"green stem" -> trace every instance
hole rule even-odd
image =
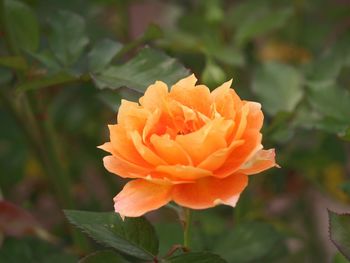
[[[33,107],[28,100],[26,95],[22,93],[21,114],[25,118],[18,118],[21,122],[25,121],[21,126],[28,126],[32,132],[30,136],[34,137],[30,140],[34,145],[39,159],[49,179],[53,185],[54,191],[59,201],[64,208],[72,208],[74,205],[73,197],[70,188],[70,181],[66,172],[60,162],[59,155],[55,147],[55,142],[56,138],[53,138],[51,131],[49,129],[49,125],[48,120],[38,121],[33,110]]]
[[[40,121],[35,117],[33,110],[33,102],[31,105],[28,100],[26,106],[26,111],[30,116],[32,127],[36,127],[37,133],[40,136],[38,141],[38,147],[40,150],[39,155],[39,159],[42,163],[42,164],[50,181],[53,185],[53,189],[62,207],[66,209],[71,209],[75,207],[74,199],[71,190],[71,180],[66,168],[62,164],[61,156],[57,143],[59,140],[56,135],[52,126],[50,119],[47,119]],[[70,227],[70,229],[74,242],[80,249],[84,250],[88,249],[88,243],[85,237],[78,231]]]
[[[130,25],[130,17],[129,13],[130,13],[129,9],[129,5],[128,1],[116,1],[116,4],[119,20],[116,26],[117,30],[118,28],[119,38],[124,39],[122,40],[126,42],[130,41],[130,31],[129,33]]]
[[[135,40],[130,42],[126,45],[113,57],[113,61],[116,61],[124,55],[132,50],[145,43],[148,39],[145,37],[143,36]]]
[[[160,30],[153,27],[152,28],[148,28],[143,34],[143,35],[134,40],[128,42],[128,44],[124,45],[122,49],[113,57],[112,61],[114,61],[114,62],[121,58],[122,56],[139,47],[140,46],[145,44],[160,37],[160,33],[154,30]]]
[[[191,232],[192,216],[191,209],[188,208],[184,208],[184,241],[183,243],[185,248],[189,249],[190,248],[191,238]]]

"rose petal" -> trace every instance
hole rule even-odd
[[[107,142],[99,146],[96,147],[112,154],[115,153],[116,153],[116,151],[113,147],[111,143],[112,142]]]
[[[210,94],[210,90],[206,86],[202,85],[194,86],[197,80],[193,75],[189,76],[189,77],[179,81],[179,82],[172,86],[171,90],[169,94],[169,98],[171,98],[190,108],[194,109],[208,116],[209,116],[210,110],[211,101]]]
[[[108,171],[117,175],[124,178],[139,178],[146,177],[150,172],[150,170],[127,161],[119,156],[107,156],[103,158],[103,162],[105,167]]]
[[[164,134],[164,133],[166,130],[166,125],[160,121],[161,114],[162,114],[160,110],[159,109],[155,109],[148,119],[143,130],[142,135],[143,142],[147,142],[148,139],[150,135],[154,133],[157,134]]]
[[[212,176],[212,174],[210,171],[195,167],[191,166],[179,165],[160,165],[162,166],[157,166],[155,170],[159,172],[164,173],[169,175],[173,178],[175,179],[186,180],[195,180],[204,177]]]
[[[262,148],[261,142],[262,138],[262,134],[255,134],[255,132],[245,133],[245,137],[243,137],[244,143],[233,150],[230,155],[227,159],[225,163],[218,169],[214,171],[215,177],[222,178],[229,176],[233,174],[238,170],[241,165],[247,161],[258,151]]]
[[[260,131],[263,125],[264,117],[263,113],[261,110],[261,104],[259,103],[248,101],[250,102],[246,102],[249,106],[249,112],[247,116],[247,121],[246,130],[248,130],[249,131],[251,129],[255,130]]]
[[[180,80],[175,84],[173,85],[175,86],[184,87],[184,88],[188,87],[192,87],[196,85],[197,79],[194,74],[192,74]]]
[[[180,164],[187,165],[192,164],[191,158],[190,157],[187,153],[180,145],[180,144],[170,138],[171,137],[167,134],[160,136],[153,134],[150,140],[153,146],[156,153],[164,160],[169,164]]]
[[[214,172],[215,176],[221,178],[228,176],[236,172],[240,167],[242,165],[255,155],[258,151],[262,149],[261,140],[262,142],[262,136],[260,132],[263,122],[263,115],[261,110],[261,106],[259,103],[249,102],[243,102],[246,104],[242,107],[249,110],[246,116],[245,127],[243,134],[239,128],[235,131],[232,132],[232,136],[236,137],[236,136],[245,141],[245,143],[234,149],[231,154],[227,159],[227,160],[218,170]],[[237,121],[241,122],[240,118],[243,119],[242,114],[243,109],[239,115],[241,115],[236,117]],[[237,135],[237,133],[241,133],[241,135]],[[228,141],[232,141],[231,137]]]
[[[237,140],[232,143],[229,147],[221,149],[215,152],[210,155],[196,167],[212,171],[219,169],[225,162],[227,160],[228,156],[230,156],[233,150],[244,143],[244,140]]]
[[[118,112],[118,124],[123,127],[127,130],[136,130],[140,133],[142,131],[149,116],[149,112],[143,108],[138,105],[138,103],[132,102],[126,100],[122,100]]]
[[[155,166],[168,164],[163,160],[155,153],[149,148],[146,146],[144,144],[139,133],[135,131],[134,132],[130,132],[130,135],[134,145],[139,154],[141,155],[144,160],[150,164],[154,165]]]
[[[135,147],[135,146],[128,133],[123,127],[118,124],[116,125],[110,125],[108,126],[110,131],[110,139],[112,146],[116,152],[120,154],[124,159],[135,164],[147,167],[150,167],[150,164],[145,161],[139,153]]]
[[[176,136],[176,140],[186,152],[190,155],[195,166],[200,163],[210,155],[219,149],[228,147],[227,146],[225,137],[227,133],[233,125],[233,121],[231,120],[217,119],[205,125],[197,131],[184,135],[180,135]]]
[[[241,138],[247,126],[247,119],[249,112],[249,104],[246,104],[241,108],[239,113],[237,113],[235,121],[236,125],[234,130],[232,131],[233,139],[231,140],[236,140]]]
[[[234,105],[234,101],[232,96],[229,91],[232,83],[232,79],[231,79],[212,91],[210,95],[213,103],[213,115],[214,117],[216,112],[217,113],[221,114],[219,115],[228,119],[234,119],[235,115]]]
[[[168,92],[168,88],[166,84],[164,82],[160,81],[156,81],[154,84],[149,86],[146,91],[144,95],[144,96],[139,99],[140,104],[147,109],[153,112],[156,109],[162,109],[165,102],[164,102],[166,97],[167,97]]]
[[[242,106],[242,101],[235,91],[234,90],[230,88],[232,84],[232,79],[231,79],[220,86],[211,92],[211,97],[215,111],[219,113],[222,116],[228,119],[234,119],[235,117],[236,111],[238,111]]]
[[[155,184],[145,180],[139,179],[128,182],[123,189],[118,195],[114,197],[114,204],[115,212],[119,213],[121,216],[132,217],[136,217],[141,216],[146,213],[150,211],[155,210],[168,203],[171,199],[171,195],[172,185],[167,185]]]
[[[156,184],[163,184],[167,185],[180,184],[193,183],[193,181],[184,179],[174,178],[170,175],[162,172],[155,171],[151,171],[149,175],[147,175],[144,179],[148,181],[152,182]]]
[[[267,150],[261,150],[256,153],[253,157],[241,166],[238,172],[243,173],[249,175],[259,173],[270,168],[275,167],[280,167],[276,164],[275,159],[275,151],[274,149],[271,149]]]
[[[110,138],[111,144],[115,152],[119,153],[123,158],[131,162],[132,162],[143,165],[148,165],[141,156],[136,149],[127,131],[121,125],[117,124],[115,125],[108,125],[110,133]]]
[[[240,194],[244,189],[247,186],[248,180],[247,176],[243,174],[235,174],[223,179],[219,179],[211,177],[204,178],[199,180],[192,184],[175,185],[173,190],[172,197],[175,202],[182,206],[194,209],[204,209],[208,208],[213,207],[221,203],[235,207],[237,201]]]

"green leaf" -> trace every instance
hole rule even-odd
[[[120,216],[113,212],[90,212],[82,211],[64,210],[65,214],[71,223],[77,226],[96,240],[121,252],[134,257],[145,260],[152,260],[158,253],[158,240],[153,226],[144,218],[126,218],[124,222],[120,217]]]
[[[120,107],[121,101],[123,99],[125,99],[129,101],[138,102],[138,101],[142,94],[141,93],[131,89],[129,89],[125,87],[122,87],[117,90],[113,90],[107,89],[101,90],[97,95],[100,100],[114,112],[117,112],[119,107]]]
[[[332,263],[349,263],[349,259],[348,261],[342,254],[338,252],[338,253],[334,255]]]
[[[295,107],[301,99],[303,95],[302,82],[302,78],[299,72],[294,68],[288,65],[282,64],[275,62],[267,62],[258,68],[255,73],[252,85],[252,88],[262,103],[264,110],[271,115],[273,115],[280,111],[291,112],[293,111]]]
[[[50,244],[40,240],[32,238],[19,239],[7,238],[4,243],[0,250],[0,262],[13,263],[25,262],[26,263],[63,263],[61,262],[70,263],[76,263],[78,259],[74,256],[69,254],[64,253],[55,247]]]
[[[309,87],[309,100],[311,104],[317,111],[326,116],[330,116],[336,119],[341,120],[345,122],[350,122],[350,119],[348,115],[350,111],[350,93],[345,89],[343,89],[334,85],[328,85],[330,86],[314,87]]]
[[[246,19],[241,20],[236,32],[235,38],[237,45],[242,45],[253,38],[257,37],[284,26],[293,13],[291,8],[282,9],[278,10],[271,10],[267,8],[264,8],[258,11],[260,12],[253,13],[245,18]]]
[[[329,222],[330,238],[335,245],[342,254],[349,260],[350,260],[350,214],[338,214],[331,211],[328,211],[329,218]]]
[[[225,15],[223,5],[221,0],[212,0],[208,1],[201,1],[201,2],[203,5],[204,9],[204,13],[203,15],[208,23],[213,24],[221,22],[225,17]]]
[[[214,88],[221,84],[227,80],[226,77],[225,72],[216,64],[212,61],[213,60],[208,59],[206,65],[202,74],[202,79],[204,84],[208,85],[210,88]]]
[[[262,8],[260,4],[259,6],[259,1],[249,0],[251,1],[243,1],[236,4],[231,7],[228,11],[228,16],[226,22],[230,25],[235,27],[239,27],[241,21],[245,20],[251,15],[256,12],[257,12]]]
[[[186,253],[178,256],[171,257],[164,262],[168,263],[226,263],[226,261],[219,256],[218,255],[207,252],[194,252],[190,253]]]
[[[115,55],[121,50],[122,46],[120,43],[113,41],[109,39],[104,39],[97,43],[94,48],[90,51],[88,55],[89,63],[89,69],[93,72],[97,72],[101,70],[107,66],[112,60]]]
[[[49,21],[51,29],[49,37],[49,44],[51,48],[53,53],[63,66],[68,66],[73,64],[79,58],[87,44],[88,44],[89,40],[85,33],[85,23],[84,19],[80,16],[71,12],[65,11],[59,11],[51,17]]]
[[[343,56],[338,54],[333,50],[329,50],[326,54],[317,59],[312,63],[306,67],[306,76],[308,85],[317,87],[324,86],[334,85],[339,74],[341,70],[345,63],[345,60]]]
[[[22,57],[18,56],[8,56],[6,57],[0,57],[0,65],[3,66],[13,69],[22,70],[26,70],[28,67],[26,60]]]
[[[345,193],[350,196],[350,180],[348,180],[344,182],[340,185],[340,189]]]
[[[228,46],[230,47],[224,46],[220,46],[220,47],[214,50],[209,50],[210,54],[211,55],[217,60],[228,65],[242,67],[240,66],[244,66],[245,62],[245,59],[243,55],[242,51],[241,51],[234,47]]]
[[[59,71],[63,69],[55,57],[50,50],[44,50],[42,51],[37,53],[29,52],[29,55],[35,59],[37,61],[48,69],[48,71],[57,73]]]
[[[94,253],[90,254],[79,261],[79,263],[129,263],[125,259],[113,251],[111,250],[105,250],[101,251],[98,251]]]
[[[328,85],[319,87],[313,86],[309,87],[309,94],[308,99],[311,105],[317,112],[321,114],[321,120],[316,123],[316,128],[339,134],[340,136],[344,136],[350,127],[350,120],[349,116],[350,108],[350,93],[346,90],[341,88],[334,85]]]
[[[275,229],[275,228],[268,224],[259,222],[251,222],[247,223],[243,223],[238,225],[230,232],[227,235],[217,242],[217,247],[213,250],[229,262],[239,263],[257,261],[270,253],[274,248],[278,246],[282,238],[280,234]]]
[[[174,59],[169,57],[163,53],[150,48],[144,48],[132,59],[126,63],[120,66],[112,66],[103,71],[99,74],[93,76],[96,86],[102,89],[105,88],[116,89],[125,86],[136,90],[140,92],[144,92],[148,86],[157,80],[161,80],[169,85],[171,85],[189,74],[188,70],[186,69]]]
[[[22,2],[17,1],[13,0],[4,0],[5,15],[6,29],[8,33],[10,38],[11,44],[17,48],[21,48],[28,51],[34,51],[38,48],[39,44],[39,27],[37,18],[31,8]]]
[[[120,107],[121,99],[120,95],[118,91],[110,90],[106,90],[108,89],[100,91],[97,95],[97,97],[102,101],[104,105],[108,106],[113,112],[117,112],[119,107]]]
[[[38,89],[43,88],[70,83],[82,79],[82,77],[81,76],[77,76],[64,72],[60,72],[50,76],[46,76],[39,79],[34,80],[23,83],[18,86],[17,85],[17,90],[27,91],[28,90],[34,90]]]

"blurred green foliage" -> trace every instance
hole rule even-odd
[[[60,241],[54,245],[41,241],[18,237],[6,237],[0,253],[0,262],[57,262],[75,260],[77,255],[87,255],[101,246],[90,241],[88,246],[81,236],[68,228],[60,209],[112,210],[112,197],[121,189],[122,181],[105,172],[101,161],[103,154],[95,147],[107,139],[107,123],[115,123],[116,111],[122,98],[137,100],[148,85],[161,79],[170,85],[193,71],[201,82],[213,88],[232,77],[235,89],[242,98],[261,102],[265,114],[264,145],[276,148],[278,163],[283,167],[253,178],[235,209],[220,207],[195,213],[193,236],[193,252],[185,255],[177,251],[162,262],[276,262],[346,262],[323,233],[328,231],[321,223],[326,216],[326,207],[349,207],[350,163],[350,30],[349,22],[350,6],[349,1],[311,0],[224,1],[220,0],[185,1],[79,0],[0,0],[0,187],[4,198],[29,210]],[[160,255],[164,257],[174,244],[182,243],[181,229],[175,213],[164,207],[156,214],[149,215],[160,241]],[[119,248],[125,258],[106,251],[85,258],[82,262],[100,262],[108,260],[119,262],[136,262],[134,247]]]

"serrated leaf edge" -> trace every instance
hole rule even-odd
[[[331,213],[335,214],[339,216],[349,216],[350,218],[350,213],[338,213],[331,210],[327,208],[328,218],[328,234],[329,238],[331,241],[342,255],[347,259],[350,260],[350,257],[345,254],[334,239],[332,238],[331,225]]]
[[[133,255],[123,251],[121,251],[116,248],[111,246],[105,242],[97,239],[87,232],[84,227],[83,227],[72,219],[67,215],[66,211],[80,211],[82,210],[63,210],[64,214],[68,221],[76,227],[80,229],[82,232],[86,234],[94,240],[99,243],[106,246],[111,248],[119,252],[144,260],[151,260],[157,257],[157,255],[154,255],[150,252],[128,240],[123,239],[132,246],[136,247],[144,252],[148,255],[151,257],[147,258],[143,257],[143,258]],[[89,211],[82,211],[84,212],[91,212]],[[153,225],[151,225],[152,227],[153,229]]]

